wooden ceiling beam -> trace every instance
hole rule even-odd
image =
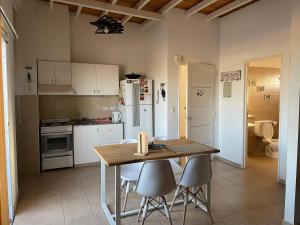
[[[231,11],[249,3],[253,1],[254,0],[237,0],[233,2],[213,12],[207,15],[207,21],[210,21]]]
[[[141,9],[149,2],[151,1],[149,0],[140,0],[135,6],[136,9]],[[131,16],[125,16],[122,20],[122,24],[124,25],[133,17]]]
[[[162,21],[164,20],[164,16],[162,14],[133,8],[116,5],[109,3],[102,2],[94,0],[54,0],[52,1],[62,3],[79,6],[86,8],[89,8],[99,10],[104,10],[110,12],[126,15],[136,17],[152,20],[158,21]]]
[[[175,7],[184,0],[172,0],[166,4],[161,8],[160,7],[159,12],[163,14],[169,11]],[[143,28],[147,27],[151,22],[150,20],[147,20],[142,23]]]
[[[169,11],[175,7],[184,0],[171,0],[171,1],[164,5],[159,11],[159,12],[164,13],[168,12]]]
[[[100,18],[101,17],[108,14],[108,11],[104,11],[100,14]],[[112,4],[116,5],[114,4],[116,4],[118,0],[112,0],[111,3]]]
[[[186,16],[188,17],[196,13],[210,5],[218,1],[219,0],[205,0],[203,1],[202,1],[197,4],[191,8],[186,11]]]
[[[81,12],[82,8],[82,6],[78,6],[78,8],[76,12],[76,16],[74,17],[78,18]]]
[[[54,0],[50,0],[50,9],[52,10],[54,7]]]

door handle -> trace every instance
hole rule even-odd
[[[191,120],[193,119],[191,118],[193,117],[189,116],[187,117],[186,118],[186,119]]]

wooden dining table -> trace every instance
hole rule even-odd
[[[148,154],[144,156],[138,156],[134,154],[137,152],[137,144],[121,144],[95,147],[95,151],[101,160],[100,175],[100,200],[101,206],[108,220],[111,225],[120,225],[122,217],[134,215],[138,213],[138,209],[122,212],[121,211],[121,187],[120,168],[122,165],[141,162],[149,160],[153,160],[177,158],[185,157],[204,154],[211,154],[220,152],[220,150],[201,144],[195,142],[187,139],[182,138],[173,140],[159,141],[155,142],[155,144],[163,144],[166,146],[162,149],[156,150],[149,150]],[[114,213],[112,213],[107,204],[106,197],[106,167],[114,167],[115,172],[114,209]],[[206,195],[208,202],[209,207],[210,205],[210,182],[207,186]]]

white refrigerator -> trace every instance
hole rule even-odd
[[[119,109],[122,114],[122,121],[124,124],[124,135],[125,139],[137,139],[138,132],[142,131],[147,132],[150,139],[153,135],[153,111],[152,104],[153,100],[152,93],[153,93],[152,86],[153,81],[149,79],[125,79],[120,82],[121,94],[120,92]]]

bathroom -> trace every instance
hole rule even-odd
[[[274,162],[274,167],[277,167],[278,151],[279,126],[280,100],[280,81],[281,61],[281,57],[270,57],[251,61],[247,64],[247,79],[248,83],[247,88],[247,106],[248,128],[248,140],[247,149],[248,161],[255,160],[266,160]]]

